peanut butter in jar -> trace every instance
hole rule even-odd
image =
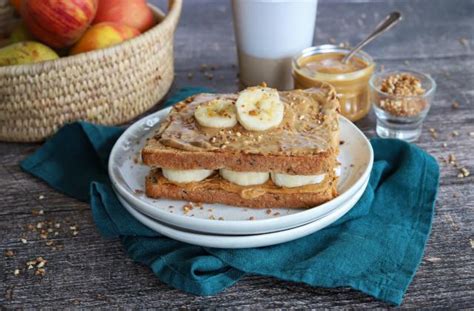
[[[327,82],[334,86],[340,98],[341,109],[341,113],[346,117],[352,121],[356,121],[366,116],[369,112],[371,107],[369,97],[369,87],[368,83],[374,71],[375,64],[370,56],[361,50],[353,56],[347,64],[342,64],[342,59],[351,50],[332,45],[323,45],[305,49],[293,59],[293,75],[295,88],[299,88],[303,89],[318,86],[323,82]]]

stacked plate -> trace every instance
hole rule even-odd
[[[150,199],[144,193],[144,182],[150,168],[140,163],[140,152],[148,137],[152,136],[157,126],[167,115],[170,109],[165,109],[141,119],[126,130],[113,147],[109,160],[109,173],[114,190],[123,206],[139,221],[156,232],[180,241],[201,246],[221,248],[237,248],[260,247],[286,242],[308,235],[328,226],[346,214],[359,200],[367,186],[373,162],[373,153],[370,143],[361,131],[344,117],[340,118],[340,136],[341,142],[339,160],[342,166],[338,187],[340,195],[331,201],[310,209],[255,209],[230,206],[219,204],[192,204],[188,202],[164,199]]]

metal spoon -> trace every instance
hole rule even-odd
[[[347,64],[351,57],[367,44],[398,23],[402,18],[401,12],[396,11],[389,14],[383,21],[379,23],[374,31],[365,39],[358,44],[343,58],[342,63]]]

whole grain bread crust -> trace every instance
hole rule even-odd
[[[225,168],[237,171],[249,171],[276,172],[297,175],[310,175],[328,171],[333,169],[336,161],[337,152],[331,149],[327,151],[312,155],[301,155],[297,156],[252,154],[224,152],[202,151],[185,151],[164,147],[159,149],[146,147],[142,151],[143,164],[153,167],[160,167],[178,169],[205,169],[214,170]]]
[[[204,203],[218,203],[236,206],[255,208],[311,208],[326,202],[336,197],[337,193],[336,187],[337,179],[334,179],[332,183],[323,191],[315,193],[265,193],[255,198],[242,198],[239,193],[227,191],[223,189],[215,189],[211,188],[204,190],[202,188],[196,189],[189,189],[173,183],[157,183],[152,172],[146,179],[145,190],[147,196],[153,198],[158,198],[162,197],[179,200]]]

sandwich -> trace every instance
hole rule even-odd
[[[175,105],[142,150],[142,162],[151,168],[150,172],[145,181],[145,192],[148,197],[155,198],[161,197],[203,203],[218,203],[255,208],[310,208],[328,201],[337,196],[337,181],[340,171],[337,157],[339,150],[339,124],[338,120],[339,104],[335,91],[330,85],[323,84],[318,88],[280,92],[265,85],[250,87],[237,94],[197,94]]]

